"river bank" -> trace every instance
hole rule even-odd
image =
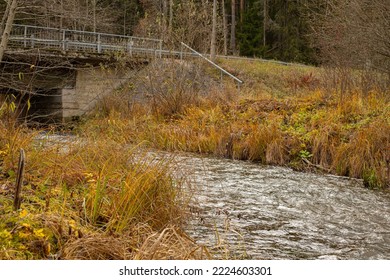
[[[379,82],[362,90],[363,73],[351,73],[349,79],[349,89],[346,91],[343,79],[335,76],[331,82],[331,74],[325,69],[298,66],[294,67],[257,62],[221,61],[224,67],[236,72],[246,81],[240,92],[226,80],[222,89],[219,84],[202,90],[196,87],[197,82],[184,77],[179,83],[176,76],[173,78],[158,71],[160,88],[149,86],[148,90],[156,93],[151,98],[140,100],[134,97],[134,91],[125,90],[105,99],[94,118],[90,119],[80,130],[81,134],[96,137],[107,131],[106,136],[116,142],[137,144],[142,142],[144,146],[171,151],[182,151],[250,161],[266,164],[292,167],[293,169],[320,172],[363,179],[368,188],[388,188],[390,183],[390,105],[388,96],[388,87],[381,88]],[[186,91],[172,83],[195,84]]]
[[[189,192],[182,190],[186,179],[173,175],[173,166],[171,157],[155,159],[149,156],[143,156],[147,151],[122,146],[104,137],[99,140],[85,137],[81,139],[74,137],[42,136],[40,131],[33,131],[16,125],[8,127],[1,121],[0,132],[0,259],[82,259],[94,260],[127,259],[203,259],[211,257],[206,248],[198,245],[183,231],[182,226],[189,214],[188,210]],[[15,184],[18,172],[18,158],[20,148],[24,149],[26,157],[24,175],[22,179],[22,201],[20,209],[14,209]]]

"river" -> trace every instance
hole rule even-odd
[[[264,166],[247,162],[182,155],[175,156],[179,168],[188,173],[195,186],[194,198],[196,202],[191,207],[193,218],[187,226],[187,231],[198,243],[217,248],[221,253],[225,253],[232,257],[248,259],[390,259],[390,193],[366,189],[360,180],[328,175],[321,175],[296,172],[287,168]]]

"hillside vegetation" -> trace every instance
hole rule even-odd
[[[197,88],[184,90],[176,85],[191,83],[184,78],[166,75],[165,81],[161,76],[161,71],[155,74],[160,76],[161,81],[167,88],[158,90],[152,85],[155,95],[137,102],[133,97],[134,90],[125,89],[104,100],[98,114],[83,127],[83,135],[100,135],[103,131],[108,132],[107,137],[119,143],[144,143],[145,146],[172,151],[184,151],[258,162],[263,164],[284,165],[300,170],[311,170],[364,179],[366,187],[385,188],[390,186],[389,162],[390,156],[390,113],[388,85],[385,78],[379,74],[351,71],[342,76],[337,69],[326,69],[298,65],[294,66],[257,61],[237,60],[221,60],[222,65],[246,82],[240,91],[226,78],[223,85],[213,84],[207,93]],[[219,74],[212,71],[206,74],[217,78]]]

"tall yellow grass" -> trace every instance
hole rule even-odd
[[[22,129],[9,128],[0,122],[0,240],[2,245],[0,259],[39,259],[43,258],[78,259],[120,259],[165,257],[174,258],[197,258],[206,257],[205,250],[195,245],[180,228],[185,220],[189,193],[182,190],[186,180],[172,174],[174,166],[171,158],[156,159],[145,150],[137,147],[123,146],[116,142],[103,137],[61,140],[49,136],[47,140],[34,140],[38,133]],[[13,191],[18,153],[19,148],[24,148],[27,156],[25,175],[22,193],[23,198],[21,211],[15,213],[12,208]],[[169,237],[154,248],[147,247],[155,234],[167,234],[169,229]],[[166,248],[166,253],[160,248]]]
[[[144,144],[154,148],[202,153],[269,164],[284,165],[303,170],[324,171],[364,179],[367,186],[374,187],[388,187],[390,183],[389,168],[389,140],[387,131],[389,131],[389,100],[386,93],[386,88],[372,86],[369,92],[363,91],[359,83],[360,75],[353,72],[349,78],[353,82],[346,92],[340,94],[337,79],[333,88],[324,73],[329,70],[311,67],[294,67],[256,62],[221,61],[227,69],[241,69],[235,73],[242,76],[247,83],[238,94],[232,86],[210,88],[210,94],[199,98],[196,102],[183,106],[181,112],[173,116],[144,110],[149,107],[148,101],[134,105],[137,109],[125,115],[119,113],[120,107],[107,107],[109,118],[95,118],[88,123],[84,129],[86,134],[94,134],[98,126],[100,130],[109,131],[115,141],[123,135],[130,136],[123,140],[127,143],[140,143],[144,140]]]

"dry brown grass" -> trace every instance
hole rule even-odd
[[[269,164],[284,165],[303,170],[329,171],[336,174],[364,178],[368,186],[389,186],[389,173],[387,149],[378,144],[386,146],[388,139],[382,134],[388,130],[389,108],[388,98],[385,93],[388,89],[377,74],[370,77],[370,86],[363,90],[360,72],[332,72],[312,67],[295,67],[255,62],[222,61],[223,65],[231,68],[243,69],[236,73],[247,81],[239,94],[232,86],[211,88],[209,95],[204,95],[194,103],[185,105],[180,113],[173,116],[138,111],[129,117],[115,118],[108,123],[103,119],[91,120],[114,135],[132,135],[127,140],[132,143],[144,142],[146,146],[173,151],[184,151],[209,154],[237,159],[248,160]],[[91,134],[95,131],[87,126],[86,131]]]
[[[166,254],[174,258],[197,257],[196,253],[183,254],[184,246],[188,246],[187,251],[193,251],[197,245],[178,230],[188,215],[186,208],[191,195],[184,191],[185,178],[171,175],[175,165],[170,157],[156,159],[145,150],[137,147],[123,146],[105,136],[77,139],[70,138],[64,142],[50,137],[46,140],[32,140],[37,135],[26,130],[14,130],[14,135],[4,126],[0,126],[5,133],[0,135],[0,192],[0,239],[3,245],[0,259],[35,259],[46,258],[89,259],[131,259],[142,254],[141,250],[149,250],[142,258],[163,256],[163,247],[158,247],[153,255],[144,243],[153,239],[156,233],[164,232],[164,241],[159,245],[171,248]],[[15,179],[15,160],[19,148],[24,148],[27,156],[24,185],[22,192],[23,199],[21,212],[13,212],[12,207],[12,192],[9,187]]]
[[[194,241],[190,238],[178,228],[174,227],[167,227],[162,232],[154,233],[147,238],[134,257],[134,259],[143,260],[153,259],[166,260],[186,260],[193,259],[197,260],[204,259],[211,259],[212,257],[206,247],[195,245]]]
[[[123,260],[130,259],[131,254],[131,250],[128,243],[121,239],[110,236],[94,235],[86,236],[82,238],[70,241],[64,245],[64,249],[61,258],[67,260]]]
[[[288,153],[286,153],[286,149],[283,142],[283,136],[282,132],[276,124],[271,124],[269,125],[258,125],[254,127],[249,135],[245,144],[247,149],[249,150],[249,160],[254,161],[259,161],[263,163],[274,164],[286,164],[288,157]]]
[[[178,228],[174,226],[168,226],[159,232],[155,232],[144,224],[138,228],[133,226],[131,234],[123,236],[107,236],[100,234],[94,234],[71,240],[64,245],[62,259],[71,260],[168,260],[210,259],[211,257],[206,248],[196,245],[194,241],[190,238]]]
[[[339,126],[330,124],[320,127],[311,133],[311,137],[312,145],[311,149],[312,153],[312,159],[313,163],[323,166],[325,168],[330,168],[334,160],[334,156],[336,153],[337,148],[340,144],[342,136]]]
[[[339,146],[336,155],[333,166],[337,171],[340,174],[358,178],[363,177],[367,185],[373,187],[378,186],[389,186],[390,182],[389,174],[390,142],[390,126],[389,119],[378,119],[350,136],[350,141]]]

